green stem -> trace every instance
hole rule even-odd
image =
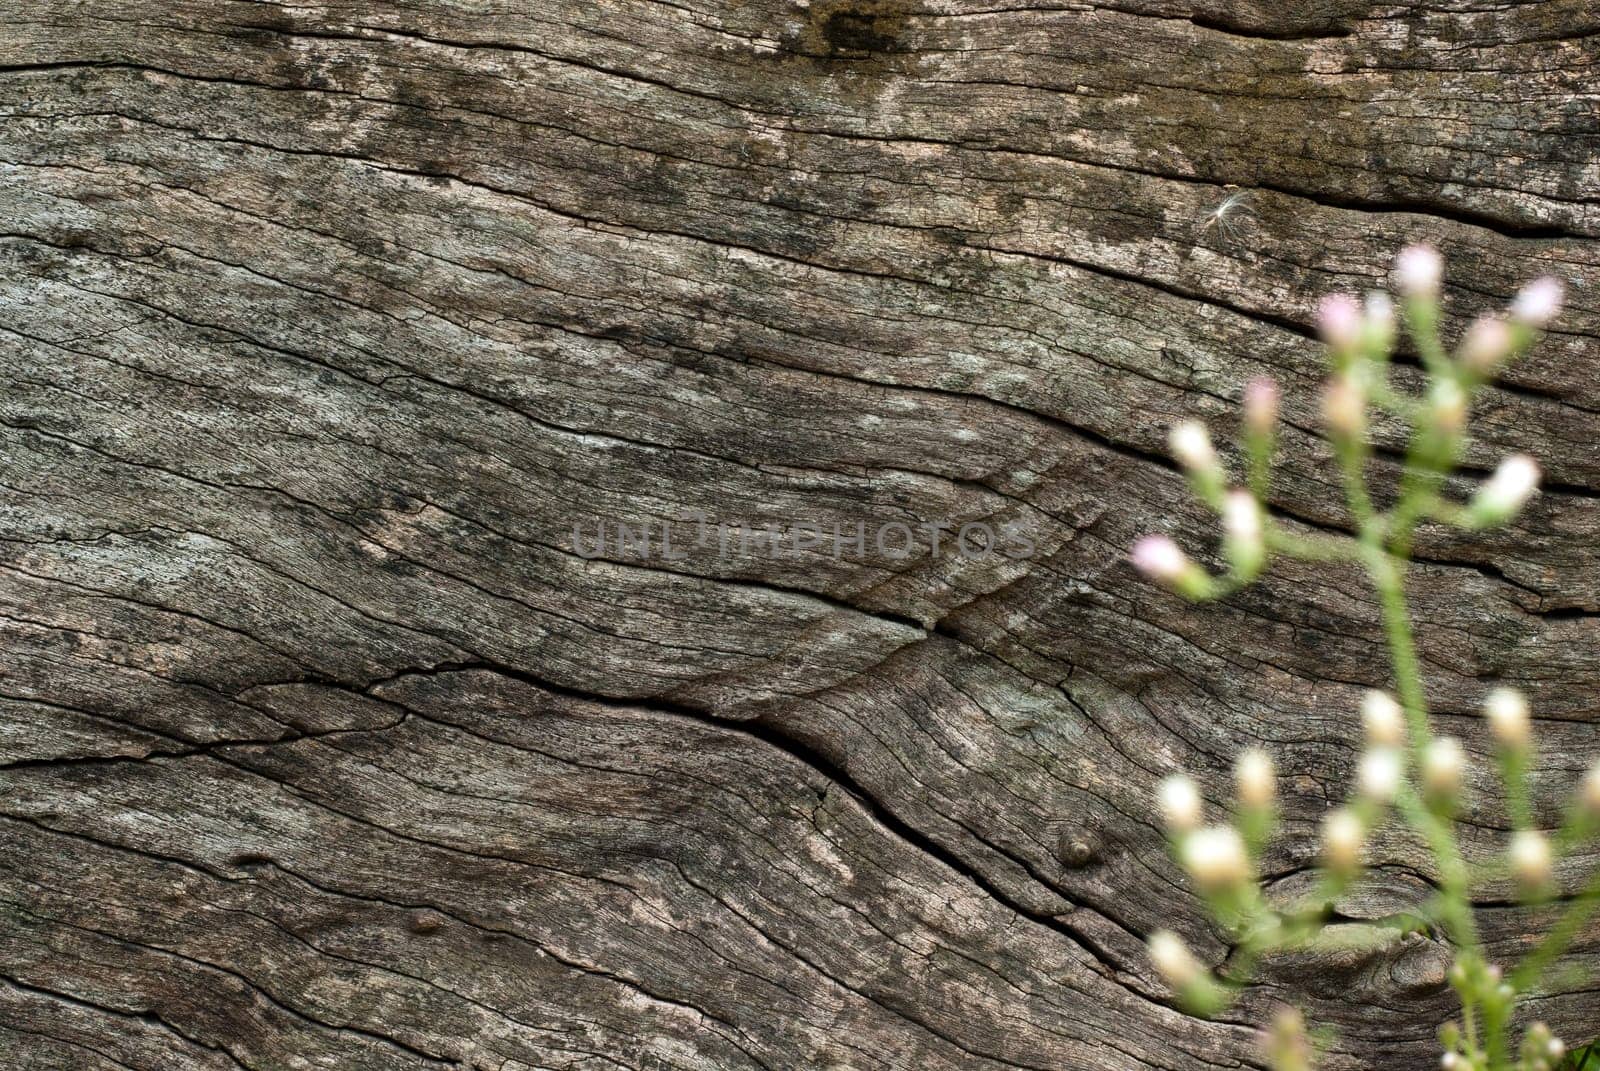
[[[1400,703],[1406,717],[1415,760],[1431,740],[1421,675],[1404,593],[1404,563],[1396,561],[1378,545],[1376,537],[1363,538],[1367,570],[1378,595]]]
[[[1433,379],[1449,373],[1449,362],[1438,333],[1439,305],[1437,295],[1428,295],[1406,300],[1404,307],[1408,328],[1416,344],[1424,366]]]
[[[1356,541],[1344,536],[1299,535],[1288,532],[1275,522],[1270,522],[1265,536],[1270,550],[1304,561],[1359,561],[1362,556],[1361,548]]]
[[[1344,474],[1346,503],[1358,529],[1363,530],[1369,526],[1374,516],[1373,508],[1367,491],[1364,473],[1368,452],[1365,442],[1358,436],[1335,436],[1334,446],[1336,455]]]
[[[1507,808],[1515,829],[1520,831],[1533,828],[1533,818],[1528,786],[1529,749],[1525,747],[1502,747],[1500,757],[1501,775],[1507,791]]]
[[[1409,766],[1415,769],[1432,738],[1420,669],[1404,589],[1404,562],[1384,551],[1378,526],[1370,526],[1361,539],[1369,575],[1379,598],[1398,696],[1407,720],[1410,740]],[[1470,904],[1470,873],[1448,823],[1428,808],[1408,783],[1397,800],[1401,815],[1424,838],[1434,856],[1440,874],[1440,917],[1457,948],[1457,960],[1479,960],[1479,940]],[[1489,1068],[1493,1071],[1503,1064],[1504,1033],[1485,1010],[1484,1029]],[[1476,1018],[1477,1002],[1468,991],[1461,992],[1464,1022],[1472,1024]]]
[[[1387,556],[1369,560],[1369,571],[1380,598],[1399,699],[1407,719],[1411,741],[1411,759],[1414,764],[1431,742],[1425,698],[1403,587],[1404,575]],[[1427,839],[1440,868],[1441,885],[1445,894],[1442,910],[1460,948],[1477,952],[1476,928],[1467,905],[1469,871],[1446,824],[1423,804],[1409,784],[1400,799],[1402,813],[1411,825]]]

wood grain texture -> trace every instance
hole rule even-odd
[[[1491,679],[1527,687],[1542,716],[1538,792],[1545,821],[1600,743],[1600,93],[1600,14],[1585,0],[1519,4],[1181,1],[998,5],[966,0],[348,0],[302,5],[226,0],[0,0],[0,443],[0,1056],[8,1069],[260,1069],[1210,1069],[1260,1067],[1254,1030],[1286,999],[1337,1028],[1329,1068],[1424,1068],[1450,1003],[1443,945],[1418,935],[1358,956],[1278,959],[1221,1023],[1181,1016],[1143,958],[1144,935],[1172,925],[1215,963],[1229,953],[1166,855],[1148,803],[1153,783],[1181,765],[1226,801],[1230,756],[1254,741],[1280,758],[1289,830],[1268,861],[1275,889],[1292,892],[1314,863],[1314,828],[1352,767],[1359,690],[1387,682],[1376,608],[1356,574],[1292,564],[1219,606],[1189,607],[1137,579],[1122,556],[1139,532],[1163,529],[1205,554],[1215,536],[1162,453],[1165,428],[1182,413],[1232,428],[1243,383],[1265,372],[1285,383],[1288,459],[1271,487],[1274,509],[1311,529],[1344,525],[1317,427],[1311,309],[1322,292],[1375,286],[1400,243],[1428,238],[1446,252],[1454,321],[1498,304],[1539,271],[1567,277],[1573,305],[1553,335],[1483,400],[1462,486],[1513,447],[1538,453],[1553,484],[1515,527],[1474,539],[1428,530],[1410,587],[1438,716],[1481,759],[1490,748],[1472,712]],[[1011,524],[1039,549],[1025,561],[996,555],[696,545],[697,517],[754,525]],[[1376,846],[1376,882],[1340,906],[1352,925],[1414,903],[1432,880],[1424,851],[1398,834]],[[584,555],[573,531],[670,524],[681,558]],[[1570,974],[1534,1004],[1568,1038],[1600,1035],[1593,984]],[[1492,889],[1479,914],[1497,957],[1523,950],[1540,924]],[[1468,848],[1487,856],[1508,826],[1480,761]],[[1231,241],[1203,225],[1230,185],[1248,190],[1253,214]],[[1574,964],[1600,967],[1600,927],[1581,937]],[[1381,467],[1393,472],[1399,429],[1380,425]]]

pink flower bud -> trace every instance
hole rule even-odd
[[[1338,434],[1354,438],[1364,433],[1366,419],[1366,402],[1360,386],[1350,375],[1339,375],[1330,380],[1325,389],[1323,399],[1323,410],[1324,418],[1330,429]]]
[[[1136,541],[1130,553],[1130,559],[1139,570],[1152,578],[1165,583],[1173,583],[1181,579],[1190,567],[1191,563],[1180,547],[1169,537],[1162,535],[1147,535]]]
[[[1245,419],[1249,429],[1260,436],[1272,433],[1277,420],[1280,401],[1279,387],[1273,379],[1259,376],[1247,384],[1244,395]]]
[[[1331,294],[1321,299],[1318,308],[1318,328],[1323,341],[1337,353],[1350,353],[1359,345],[1363,320],[1360,308],[1355,298],[1348,294]]]
[[[1211,597],[1215,591],[1213,579],[1203,568],[1191,561],[1171,539],[1163,535],[1148,535],[1139,539],[1130,550],[1129,558],[1140,571],[1175,593],[1196,601]]]
[[[1429,244],[1414,244],[1403,249],[1396,259],[1394,273],[1396,285],[1400,292],[1408,297],[1431,298],[1438,294],[1442,277],[1442,262],[1439,252]]]
[[[1511,310],[1511,319],[1537,329],[1545,328],[1559,313],[1564,295],[1563,283],[1557,278],[1546,276],[1532,281],[1521,289],[1514,300]]]
[[[1473,323],[1464,337],[1459,350],[1459,359],[1466,368],[1480,376],[1493,372],[1511,353],[1513,346],[1512,333],[1504,320],[1492,317],[1481,317]]]

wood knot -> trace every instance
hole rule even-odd
[[[418,934],[428,934],[438,931],[444,924],[444,919],[436,913],[428,911],[420,911],[412,914],[408,920],[408,924],[411,931]]]
[[[1062,833],[1058,845],[1058,858],[1064,866],[1075,869],[1082,868],[1097,862],[1101,859],[1103,850],[1101,840],[1093,834],[1080,831],[1067,831]]]
[[[1405,939],[1399,955],[1389,966],[1389,977],[1400,992],[1410,994],[1430,993],[1444,989],[1447,984],[1449,968],[1453,957],[1449,947],[1440,942],[1432,941],[1419,934],[1411,934]]]

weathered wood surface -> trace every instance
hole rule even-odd
[[[1422,1068],[1447,1007],[1443,947],[1421,936],[1343,961],[1277,963],[1224,1023],[1187,1020],[1143,961],[1142,935],[1173,924],[1216,961],[1227,953],[1165,855],[1147,800],[1155,779],[1181,764],[1225,800],[1229,756],[1253,740],[1280,756],[1291,821],[1272,870],[1291,889],[1312,861],[1315,823],[1350,769],[1358,690],[1386,679],[1374,608],[1355,575],[1294,566],[1220,606],[1192,609],[1140,582],[1121,559],[1135,534],[1161,528],[1203,549],[1212,535],[1160,453],[1165,427],[1182,412],[1232,426],[1242,383],[1265,371],[1287,384],[1292,459],[1273,486],[1275,507],[1311,526],[1343,524],[1317,442],[1309,310],[1319,293],[1374,284],[1400,242],[1427,237],[1447,252],[1458,315],[1495,305],[1534,272],[1566,275],[1576,307],[1481,410],[1475,467],[1516,446],[1540,454],[1555,485],[1516,528],[1474,542],[1430,532],[1412,585],[1430,684],[1445,721],[1484,755],[1472,710],[1489,678],[1524,683],[1542,710],[1545,817],[1600,742],[1600,302],[1590,286],[1600,262],[1600,16],[1589,2],[1384,7],[1347,1],[988,5],[965,0],[418,1],[292,5],[224,0],[0,1],[0,361],[0,629],[6,650],[0,686],[0,1062],[9,1068],[1195,1069],[1258,1066],[1253,1029],[1286,998],[1339,1028],[1330,1067]],[[1040,547],[1036,558],[745,553],[692,545],[696,510],[728,523],[1013,522]],[[684,561],[574,555],[573,524],[675,522]],[[1352,920],[1392,912],[1426,889],[1424,853],[1400,837],[1381,846],[1378,888],[1344,905]],[[1537,1007],[1571,1038],[1600,1033],[1594,990],[1574,976]],[[1230,183],[1251,190],[1255,217],[1232,244],[1201,225]],[[1530,920],[1491,902],[1482,922],[1502,957],[1526,946]],[[1506,818],[1485,801],[1469,840],[1490,851]],[[1600,932],[1588,933],[1576,960],[1600,965]]]

